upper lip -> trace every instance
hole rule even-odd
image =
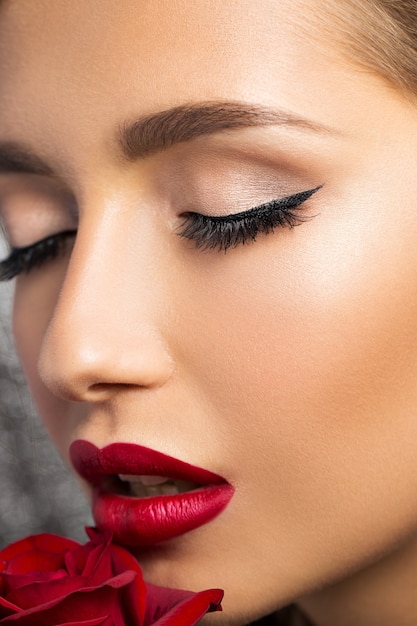
[[[143,476],[150,475],[168,477],[173,480],[183,480],[203,486],[227,483],[227,481],[219,475],[144,446],[131,443],[116,443],[110,444],[100,449],[90,442],[83,440],[75,440],[70,447],[70,456],[72,464],[80,476],[95,486],[100,486],[106,478],[112,475],[139,475]]]

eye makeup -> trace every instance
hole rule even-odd
[[[223,216],[210,216],[194,212],[182,213],[183,221],[177,233],[182,238],[192,241],[197,250],[211,250],[226,251],[239,245],[255,242],[259,234],[267,234],[272,232],[277,228],[293,228],[312,218],[301,212],[304,203],[316,193],[321,186],[265,203],[245,211]],[[77,235],[75,230],[66,230],[59,233],[48,236],[33,244],[23,247],[12,247],[9,256],[0,263],[0,281],[10,280],[23,273],[27,273],[68,252],[71,241]]]
[[[41,266],[47,262],[64,255],[69,249],[71,240],[75,237],[75,231],[70,230],[58,233],[44,238],[36,243],[23,247],[13,247],[8,257],[4,261],[0,262],[0,281],[5,281],[10,280],[22,273],[28,273],[33,269]]]
[[[183,214],[184,220],[176,233],[181,237],[194,242],[194,248],[201,250],[216,250],[225,252],[230,248],[234,248],[242,244],[254,243],[258,235],[271,233],[277,228],[292,228],[312,218],[299,212],[306,201],[322,187],[322,185],[313,189],[301,192],[265,203],[245,211],[223,216],[210,216],[199,213],[189,212]]]

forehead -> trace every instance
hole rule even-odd
[[[118,4],[112,0],[5,0],[0,17],[0,140],[36,144],[37,150],[57,153],[82,147],[85,152],[105,145],[110,133],[126,120],[188,103],[221,100],[260,102],[264,105],[276,106],[323,125],[337,127],[348,106],[363,108],[360,98],[366,98],[366,88],[357,85],[358,76],[342,60],[318,30],[311,29],[311,18],[318,5],[314,0],[259,0],[256,4],[251,0],[126,0]]]
[[[259,66],[274,69],[294,55],[294,35],[304,4],[298,1],[263,0],[255,5],[251,0],[175,0],[171,2],[164,0],[126,0],[121,4],[108,0],[37,1],[25,0],[11,0],[4,7],[0,28],[2,58],[10,77],[16,78],[16,72],[38,92],[42,80],[42,90],[59,89],[69,94],[75,91],[105,100],[109,98],[108,84],[113,86],[112,101],[119,95],[122,102],[128,97],[150,107],[154,96],[171,104],[173,90],[177,99],[190,99],[197,87],[207,98],[218,97],[217,90],[227,91],[227,84],[232,80],[234,89],[241,83],[241,89],[247,90],[252,81],[258,82]],[[307,38],[300,36],[297,44],[307,46]]]

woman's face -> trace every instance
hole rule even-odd
[[[140,555],[149,582],[193,589],[224,587],[224,614],[210,619],[247,621],[364,568],[414,536],[417,528],[417,358],[417,110],[390,87],[344,58],[314,23],[318,1],[264,0],[255,6],[251,0],[161,0],[112,2],[97,0],[10,0],[2,9],[0,32],[0,197],[2,217],[12,246],[25,246],[64,231],[79,229],[73,248],[17,279],[14,324],[19,352],[42,418],[64,458],[73,440],[84,439],[100,448],[114,442],[137,443],[220,475],[236,489],[225,510],[210,522]],[[290,196],[295,204],[290,217],[275,200]],[[262,210],[240,218],[225,217],[266,204]],[[236,237],[236,246],[227,246],[226,230]],[[293,228],[278,225],[286,216]],[[38,158],[30,165],[25,150]],[[171,116],[159,114],[177,106]]]

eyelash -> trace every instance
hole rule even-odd
[[[66,253],[68,249],[68,240],[75,237],[75,231],[63,231],[63,232],[53,235],[47,237],[34,244],[24,247],[18,247],[12,248],[8,257],[4,261],[0,262],[0,281],[5,281],[10,280],[22,273],[29,273],[30,270],[41,266],[48,261],[52,260]]]
[[[184,214],[184,220],[177,233],[181,237],[193,241],[196,248],[202,250],[216,250],[225,252],[230,248],[234,248],[241,244],[253,243],[260,233],[267,234],[274,231],[276,227],[283,228],[292,228],[312,218],[297,213],[308,199],[323,186],[319,186],[313,189],[275,200],[269,202],[239,213],[223,216],[209,216],[191,212]]]
[[[293,228],[311,218],[297,213],[308,199],[322,187],[319,187],[269,202],[239,213],[223,216],[209,216],[192,212],[184,213],[184,220],[177,233],[180,237],[193,241],[196,249],[205,250],[216,250],[225,252],[230,248],[234,248],[241,244],[254,243],[259,233],[268,234],[278,228]],[[23,273],[28,273],[33,269],[64,254],[68,249],[68,240],[75,237],[76,231],[65,231],[47,237],[29,246],[12,248],[8,257],[0,263],[0,281],[10,280]]]

